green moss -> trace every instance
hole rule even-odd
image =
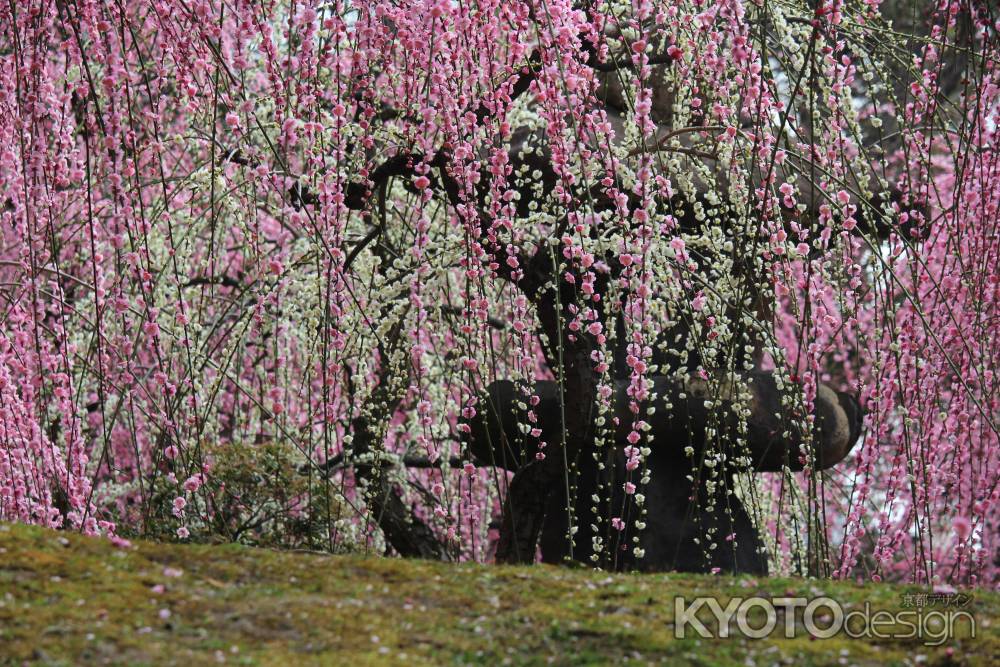
[[[579,569],[539,566],[527,568],[456,565],[361,556],[331,556],[273,551],[236,546],[192,546],[138,542],[131,549],[116,549],[106,541],[32,527],[0,525],[0,664],[214,664],[222,656],[228,664],[503,664],[601,664],[620,659],[702,665],[774,664],[786,661],[796,664],[990,664],[1000,653],[996,623],[1000,594],[976,591],[968,608],[978,621],[977,638],[952,639],[941,647],[926,647],[918,640],[861,641],[842,636],[814,641],[802,633],[790,640],[777,633],[765,640],[673,638],[674,596],[713,595],[723,604],[732,597],[825,594],[856,609],[867,600],[880,609],[900,609],[903,594],[919,588],[783,578],[761,579],[680,575],[611,575]]]

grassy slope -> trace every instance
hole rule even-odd
[[[899,608],[902,593],[915,588],[794,579],[759,579],[681,575],[615,575],[567,568],[452,565],[371,557],[339,557],[277,552],[232,546],[195,546],[140,543],[123,551],[105,541],[30,527],[0,525],[0,664],[203,664],[225,659],[228,664],[380,664],[503,663],[600,663],[628,656],[642,663],[661,660],[672,664],[907,664],[987,664],[1000,657],[999,594],[977,592],[971,608],[980,625],[977,639],[956,639],[935,650],[913,640],[875,643],[839,638],[678,640],[673,637],[673,595],[713,594],[723,600],[731,596],[823,593],[856,606],[866,600],[885,608]]]

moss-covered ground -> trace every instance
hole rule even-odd
[[[139,542],[123,550],[104,540],[30,527],[0,524],[0,664],[265,664],[269,665],[464,664],[602,664],[613,662],[713,665],[807,665],[1000,664],[1000,633],[996,630],[1000,595],[976,590],[966,608],[977,620],[975,639],[961,623],[959,635],[934,648],[917,639],[861,640],[840,635],[829,639],[811,638],[800,625],[794,639],[783,638],[784,619],[769,639],[700,639],[690,630],[686,639],[674,638],[674,596],[712,595],[724,605],[731,597],[827,595],[856,610],[869,601],[874,609],[898,610],[910,602],[903,595],[928,591],[912,587],[786,578],[695,576],[685,574],[617,575],[572,568],[457,565],[362,556],[329,556],[226,546],[177,545]]]

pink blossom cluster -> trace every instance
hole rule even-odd
[[[538,426],[536,379],[565,379],[551,359],[591,343],[588,359],[599,380],[592,402],[607,446],[615,426],[614,348],[623,349],[628,403],[626,496],[642,497],[653,438],[645,418],[655,347],[699,355],[701,369],[742,369],[754,346],[793,392],[789,412],[806,421],[821,382],[858,393],[868,412],[864,441],[836,471],[754,478],[748,490],[776,561],[791,568],[801,549],[824,551],[832,575],[996,586],[1000,580],[1000,314],[999,27],[975,3],[929,2],[915,29],[924,41],[901,70],[884,6],[824,0],[807,13],[765,0],[346,1],[148,0],[137,2],[19,0],[0,9],[0,518],[113,535],[142,534],[157,490],[166,485],[181,539],[212,523],[218,450],[279,440],[295,446],[318,494],[334,494],[345,509],[330,535],[382,546],[367,482],[349,466],[325,466],[348,454],[385,471],[395,492],[459,559],[488,560],[508,476],[463,458],[462,424],[483,413],[477,396],[492,380],[510,378],[523,388],[524,434],[538,442],[539,459],[558,444]],[[688,342],[659,337],[679,320],[691,324]],[[566,336],[542,336],[551,315]],[[621,532],[627,519],[617,512],[608,523]],[[539,280],[543,259],[557,268]]]

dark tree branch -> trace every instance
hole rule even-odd
[[[315,469],[328,473],[336,469],[347,465],[344,455],[340,453],[330,458],[325,462],[315,466],[306,464],[299,469],[301,474],[308,474]],[[439,460],[432,461],[429,457],[411,456],[404,456],[400,462],[403,467],[418,469],[441,468],[443,463]],[[461,468],[468,462],[459,457],[451,457],[444,461],[444,465],[451,468]],[[387,459],[379,462],[380,467],[390,468],[395,465],[393,461]],[[349,465],[354,468],[364,467],[371,468],[371,464],[355,462]]]
[[[183,284],[182,287],[190,287],[208,285],[219,285],[232,288],[239,288],[243,286],[239,281],[226,275],[212,277],[195,277]]]
[[[625,70],[634,69],[635,65],[632,61],[630,56],[624,54],[620,54],[612,61],[598,62],[596,58],[596,52],[591,51],[591,58],[587,61],[587,66],[596,71],[607,73]],[[648,65],[652,66],[663,65],[670,65],[675,61],[672,57],[666,54],[659,54],[648,57]]]
[[[712,425],[719,433],[734,472],[740,471],[736,458],[748,456],[750,468],[760,472],[777,472],[787,467],[794,471],[803,470],[807,464],[819,469],[828,469],[845,458],[860,438],[864,413],[854,397],[821,385],[814,403],[816,418],[812,434],[812,452],[799,451],[806,435],[787,418],[783,418],[782,395],[771,372],[738,373],[734,378],[717,377],[711,382],[693,374],[685,381],[663,376],[653,376],[653,391],[657,399],[643,407],[656,406],[654,414],[645,418],[650,425],[654,452],[669,458],[682,460],[684,446],[691,445],[697,459],[706,445],[706,431]],[[525,422],[525,415],[517,406],[519,395],[512,382],[498,381],[488,386],[484,411],[468,424],[471,431],[464,437],[470,453],[479,463],[518,471],[532,460],[537,450],[531,439],[523,438],[516,425]],[[553,439],[561,427],[559,387],[554,381],[537,382],[532,390],[541,400],[535,410],[544,439]],[[618,447],[626,446],[632,418],[628,410],[627,381],[619,381],[615,389],[618,425],[614,434]],[[751,412],[747,420],[746,449],[741,451],[728,444],[740,435],[735,406],[735,391],[746,386]],[[707,399],[717,400],[717,406],[711,409],[704,406]]]

